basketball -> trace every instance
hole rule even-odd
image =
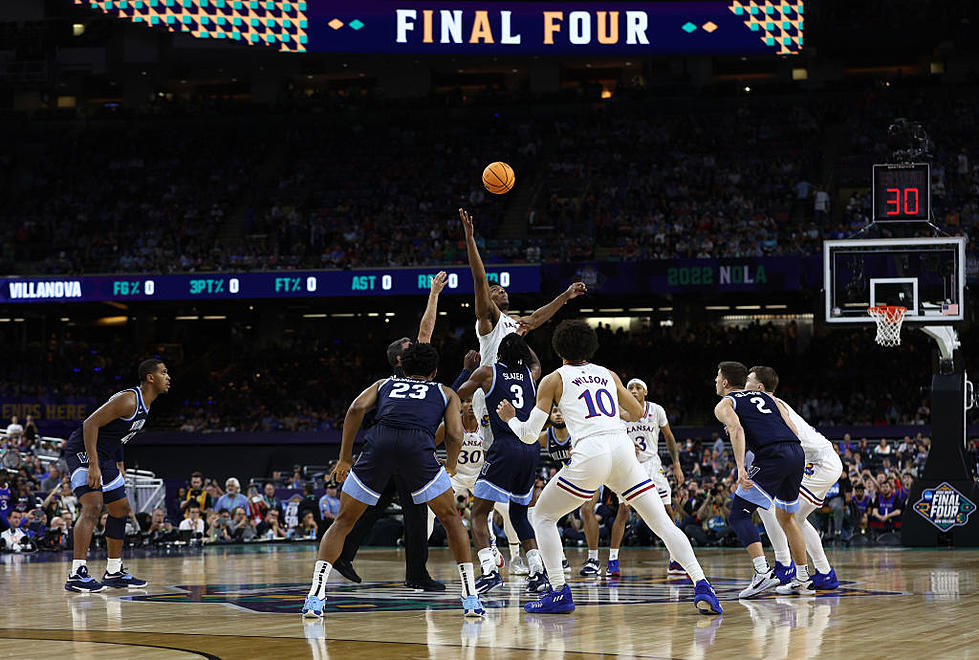
[[[497,161],[490,164],[485,168],[482,174],[482,179],[484,187],[491,193],[499,195],[505,194],[511,190],[515,182],[515,177],[513,169],[506,163]]]

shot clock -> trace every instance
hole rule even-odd
[[[878,164],[873,166],[873,222],[928,222],[930,218],[930,166],[926,163],[905,163],[903,164]]]

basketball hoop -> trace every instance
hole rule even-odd
[[[907,308],[899,306],[878,306],[868,308],[868,314],[876,320],[877,328],[876,343],[885,347],[893,347],[901,344],[900,331]]]

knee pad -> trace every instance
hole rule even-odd
[[[125,533],[127,518],[121,518],[110,516],[107,516],[105,528],[105,536],[108,538],[120,540],[125,538]]]
[[[760,542],[760,536],[758,530],[752,523],[752,513],[757,509],[757,505],[736,495],[733,498],[732,506],[728,520],[729,525],[735,532],[742,545],[746,547],[756,542]]]
[[[528,506],[511,502],[509,506],[509,514],[511,523],[518,537],[522,541],[535,539],[535,534],[528,517]]]

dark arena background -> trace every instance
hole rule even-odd
[[[979,614],[979,418],[971,375],[979,371],[979,336],[975,331],[979,212],[979,5],[969,0],[432,1],[360,0],[2,0],[0,9],[0,646],[2,658],[753,658],[979,657],[975,621]],[[518,498],[486,517],[472,515],[509,452],[495,406],[462,419],[473,430],[459,452],[453,419],[435,455],[455,476],[424,477],[408,449],[384,449],[387,425],[350,403],[398,366],[404,338],[434,345],[446,407],[480,362],[472,356],[499,317],[499,330],[521,332],[547,375],[563,365],[551,339],[561,322],[584,319],[599,339],[591,364],[610,368],[648,403],[651,438],[631,434],[656,508],[660,502],[698,559],[681,565],[639,513],[629,491],[591,493],[569,476],[585,454],[574,438],[567,468],[555,440],[565,427],[551,418],[536,470],[527,472],[529,526],[548,566],[547,520],[535,503],[562,488],[582,505],[555,520],[569,569],[547,570],[544,590],[527,591],[539,551],[516,545]],[[809,570],[776,549],[760,515],[740,506],[739,444],[715,415],[724,388],[715,381],[722,360],[773,367],[807,454],[799,493]],[[336,555],[350,508],[385,490]],[[716,595],[721,616],[698,615],[701,566]],[[575,611],[524,610],[562,593],[555,582],[570,585]],[[424,499],[441,493],[449,504],[426,539]],[[474,617],[466,573],[503,578],[476,582],[483,615]],[[394,482],[368,482],[370,461],[392,463]],[[610,411],[586,389],[588,417],[619,417]],[[392,402],[410,386],[396,378],[377,395]],[[505,368],[482,350],[490,387]],[[763,559],[750,559],[744,535],[760,537]],[[99,448],[102,482],[89,481],[94,448]],[[448,547],[461,525],[473,548]],[[468,462],[476,486],[455,487]],[[487,531],[498,551],[479,547]]]

